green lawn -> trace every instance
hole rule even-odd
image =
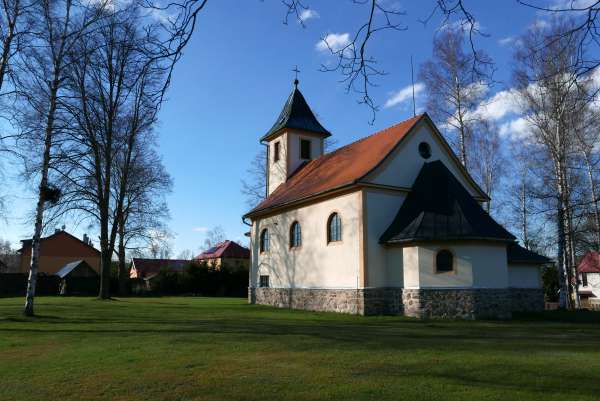
[[[564,322],[570,316],[551,314],[544,319],[535,317],[504,322],[470,321],[424,321],[395,317],[365,317],[283,310],[247,305],[244,300],[196,298],[135,298],[106,301],[84,298],[37,298],[37,318],[27,319],[20,315],[22,299],[0,299],[0,400],[323,400],[558,400],[563,401],[598,400],[600,396],[600,318],[592,313],[576,316],[577,323]]]

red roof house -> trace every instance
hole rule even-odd
[[[245,267],[249,266],[250,256],[250,250],[247,248],[240,245],[233,241],[226,240],[207,250],[195,257],[194,260],[206,263],[214,267],[219,267],[224,263],[230,266]]]
[[[600,253],[594,251],[590,251],[582,258],[577,268],[579,273],[600,273]]]

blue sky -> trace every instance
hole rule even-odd
[[[245,241],[243,234],[248,228],[240,220],[247,206],[240,192],[240,183],[250,162],[260,147],[258,140],[272,125],[292,87],[294,65],[300,68],[300,89],[324,126],[332,132],[339,145],[343,145],[412,116],[411,98],[401,91],[411,85],[410,56],[414,57],[415,77],[420,63],[430,57],[433,36],[441,20],[435,17],[426,27],[417,20],[427,17],[435,0],[388,2],[407,12],[402,19],[408,29],[401,32],[386,31],[373,38],[370,51],[388,75],[376,78],[378,87],[372,88],[372,95],[381,108],[372,126],[370,110],[358,104],[356,94],[346,94],[337,72],[324,73],[319,71],[321,64],[331,62],[331,56],[319,49],[320,38],[333,33],[341,40],[364,22],[369,9],[348,0],[305,0],[313,12],[304,29],[292,19],[287,26],[282,23],[286,11],[279,0],[212,0],[200,17],[197,30],[182,59],[175,69],[173,82],[160,115],[160,151],[167,169],[174,179],[174,189],[168,200],[172,218],[168,224],[175,236],[173,242],[175,255],[186,248],[196,253],[203,242],[206,230],[218,225],[222,226],[230,239]],[[481,25],[481,31],[490,36],[477,38],[477,44],[491,55],[496,63],[498,83],[489,95],[504,94],[510,76],[511,42],[538,18],[535,11],[519,5],[514,0],[488,1],[467,0],[466,3]],[[35,204],[29,187],[12,182],[11,187],[2,191],[9,194],[9,219],[0,223],[0,236],[17,244],[19,240],[31,235],[32,226],[25,221]],[[509,128],[511,111],[509,106],[497,119]],[[67,230],[82,236],[86,228],[67,223]],[[8,167],[6,174],[10,178],[12,170]]]

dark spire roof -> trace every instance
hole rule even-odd
[[[409,193],[392,223],[380,238],[380,243],[400,243],[414,241],[425,241],[471,239],[514,241],[515,237],[496,222],[467,191],[463,186],[440,160],[424,164]]]
[[[332,135],[319,122],[311,110],[304,97],[297,87],[297,82],[295,81],[295,87],[286,102],[284,107],[274,125],[261,139],[261,141],[270,139],[277,132],[284,128],[291,128],[303,130],[322,134],[326,137]]]
[[[548,258],[533,251],[526,249],[515,242],[508,245],[507,250],[507,262],[510,264],[515,264],[519,263],[528,264],[547,264],[551,262],[551,259]]]

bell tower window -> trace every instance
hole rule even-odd
[[[311,158],[311,141],[306,139],[300,139],[300,157],[301,159],[310,160]]]
[[[274,163],[275,163],[279,161],[280,159],[280,142],[278,141],[274,143],[274,159],[273,157]]]

